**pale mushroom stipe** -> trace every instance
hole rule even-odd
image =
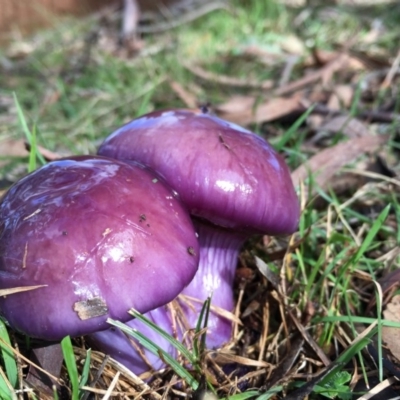
[[[263,139],[250,131],[211,115],[204,109],[198,112],[189,110],[169,110],[152,112],[128,123],[115,131],[100,146],[98,154],[122,160],[135,160],[147,165],[163,177],[179,195],[191,214],[199,236],[200,248],[200,260],[199,269],[191,283],[183,290],[183,294],[197,298],[202,302],[212,294],[212,305],[232,312],[234,307],[232,286],[240,248],[246,239],[254,234],[260,233],[272,235],[291,234],[297,229],[299,217],[299,203],[291,179],[289,170],[282,157]],[[98,346],[137,372],[141,369],[135,364],[137,357],[129,342],[116,331],[107,331],[96,337]],[[217,348],[231,339],[232,322],[211,311],[208,323],[207,344],[208,348]],[[195,312],[183,305],[190,328],[195,326],[201,304],[195,303]],[[170,333],[172,329],[162,311],[157,311],[157,315],[149,313],[149,317],[160,324],[163,329]],[[137,327],[137,321],[129,321],[130,326]]]
[[[188,284],[197,270],[199,250],[192,221],[173,190],[148,168],[138,163],[127,163],[98,156],[80,156],[54,161],[29,174],[12,186],[0,201],[0,289],[37,285],[45,285],[38,289],[14,294],[0,298],[1,313],[13,328],[30,336],[47,340],[61,340],[65,335],[77,336],[108,328],[107,317],[124,321],[131,318],[127,311],[133,307],[143,313],[171,301]]]

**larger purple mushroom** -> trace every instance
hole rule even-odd
[[[212,294],[212,305],[230,311],[234,308],[232,286],[240,247],[249,236],[258,233],[276,235],[293,233],[297,228],[299,216],[299,203],[291,179],[289,170],[282,157],[263,139],[250,131],[211,115],[205,110],[198,112],[187,110],[165,110],[147,114],[121,127],[108,137],[99,149],[98,154],[123,160],[138,160],[159,173],[178,193],[190,212],[198,232],[201,249],[199,270],[189,286],[182,293],[200,300],[200,304],[195,305],[195,311],[185,306],[186,316],[191,327],[195,327],[201,303]],[[219,347],[231,338],[232,325],[231,321],[212,311],[208,324],[207,345],[211,348]],[[108,332],[97,338],[99,344],[117,358],[127,350],[113,339],[114,333]],[[159,314],[154,320],[161,319],[162,327],[170,332],[170,328]],[[125,356],[123,362],[132,367]],[[134,320],[130,325],[137,326]]]
[[[54,161],[28,175],[12,186],[0,201],[0,289],[39,285],[44,285],[38,289],[13,294],[0,299],[0,311],[12,327],[30,336],[48,340],[58,340],[67,335],[76,336],[108,328],[107,317],[124,321],[131,318],[127,311],[133,307],[142,312],[147,312],[172,300],[191,280],[197,269],[199,251],[194,229],[189,216],[174,192],[146,167],[135,163],[127,163],[98,156],[88,157],[82,156]]]

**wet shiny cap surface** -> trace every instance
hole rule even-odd
[[[130,317],[127,312],[132,306],[144,313],[170,301],[189,283],[197,269],[199,251],[194,229],[187,211],[170,188],[145,167],[100,157],[81,156],[55,161],[30,174],[12,186],[0,201],[0,289],[38,285],[46,285],[45,287],[0,298],[0,311],[13,327],[30,336],[56,341],[67,335],[76,336],[108,328],[107,317],[127,321]]]
[[[165,110],[151,113],[132,121],[111,134],[100,147],[98,154],[119,159],[137,160],[147,165],[162,175],[166,180],[178,193],[193,215],[206,219],[221,226],[243,230],[250,233],[257,232],[272,234],[288,234],[296,230],[299,217],[299,203],[291,181],[290,172],[282,157],[264,140],[255,134],[239,126],[211,115],[204,111],[176,110]]]

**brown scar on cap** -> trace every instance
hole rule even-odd
[[[104,232],[102,234],[103,237],[105,237],[110,233],[111,233],[112,230],[110,228],[106,228]]]
[[[74,310],[78,315],[81,320],[86,320],[108,314],[108,309],[107,305],[104,300],[100,297],[94,297],[94,298],[77,302],[74,305]]]
[[[190,255],[195,256],[196,254],[194,247],[190,246],[187,248],[187,251]]]

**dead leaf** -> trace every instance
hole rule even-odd
[[[237,95],[231,97],[228,101],[216,107],[216,110],[222,113],[232,114],[239,113],[246,113],[248,110],[253,108],[255,101],[255,97],[251,96],[245,96]]]
[[[334,110],[340,110],[343,108],[349,108],[353,99],[354,89],[349,85],[336,85],[331,94],[327,103],[327,108]]]
[[[333,74],[340,70],[344,69],[347,65],[349,61],[349,55],[345,53],[340,53],[334,59],[327,63],[324,67],[317,70],[295,81],[291,82],[275,90],[275,95],[284,95],[298,90],[312,83],[322,80],[323,85],[328,85],[326,84],[332,80]]]
[[[384,326],[382,329],[382,338],[384,342],[386,342],[387,346],[395,357],[400,361],[400,329],[392,327],[388,327]],[[400,322],[400,295],[397,295],[392,298],[391,302],[387,304],[386,308],[383,312],[383,317],[387,320],[395,322]]]
[[[396,269],[391,272],[380,278],[378,282],[381,287],[384,299],[383,304],[384,304],[390,299],[392,295],[400,286],[400,269]],[[400,255],[400,247],[396,247],[390,251],[389,254],[392,261],[395,260],[398,255]],[[376,304],[376,297],[372,296],[366,310],[366,313],[369,313]]]
[[[342,116],[337,116],[324,123],[319,129],[321,131],[326,131],[330,133],[337,133],[341,132],[342,134],[351,138],[366,136],[370,135],[368,128],[364,123],[359,120],[355,118],[350,118],[345,115],[340,115]]]
[[[271,282],[275,289],[279,288],[280,281],[280,277],[274,272],[269,268],[268,264],[263,261],[263,260],[256,256],[254,256],[256,265],[258,269],[265,278],[270,282]]]
[[[282,53],[269,51],[261,46],[254,44],[250,44],[252,45],[247,45],[241,49],[241,54],[246,57],[251,59],[255,59],[260,62],[268,66],[275,65],[282,60]]]
[[[250,302],[244,310],[241,315],[242,320],[243,319],[248,317],[260,308],[261,305],[259,301],[254,300]]]
[[[316,185],[325,188],[329,186],[330,180],[344,165],[354,160],[361,155],[365,153],[371,153],[377,151],[379,147],[388,141],[390,135],[384,135],[374,136],[370,135],[351,139],[345,142],[340,143],[332,147],[327,148],[321,151],[308,160],[294,171],[292,173],[292,180],[294,185],[298,186],[300,182],[305,180],[310,174],[314,175]]]
[[[317,131],[322,125],[325,120],[325,117],[321,115],[316,114],[312,114],[308,116],[307,121],[307,126],[313,131]],[[319,135],[316,135],[309,140],[309,143],[314,143],[318,142],[319,138]]]
[[[31,349],[32,350],[30,358],[35,364],[30,364],[26,380],[28,382],[36,388],[39,388],[51,396],[54,392],[53,386],[54,388],[55,383],[48,375],[41,372],[42,368],[59,379],[63,362],[63,355],[60,343],[50,344],[45,345]],[[40,367],[40,369],[35,368],[35,365]]]
[[[10,161],[9,159],[13,157],[26,157],[28,154],[25,148],[24,140],[20,139],[6,139],[0,141],[0,167],[7,165]]]
[[[24,141],[23,139],[6,139],[0,141],[0,157],[4,156],[11,157],[23,157],[27,155],[27,152],[25,148]]]
[[[312,60],[305,60],[305,66],[309,66],[317,64],[322,65],[328,64],[328,63],[332,61],[338,57],[339,53],[335,51],[329,51],[318,48],[314,48],[312,52]]]
[[[366,178],[362,176],[344,172],[339,175],[335,176],[335,179],[330,182],[330,187],[333,192],[338,196],[350,191],[354,192],[363,186],[366,182]]]
[[[187,63],[186,61],[182,60],[181,62],[183,66],[196,76],[204,80],[208,81],[222,85],[235,87],[260,89],[264,90],[272,88],[273,84],[272,80],[259,81],[248,79],[242,79],[228,76],[220,74],[216,74],[212,72],[208,71],[197,65]]]
[[[332,80],[335,73],[346,68],[348,68],[348,66],[350,59],[349,55],[345,53],[341,53],[337,58],[330,62],[323,68],[321,70],[321,79],[323,86],[327,86]]]
[[[272,121],[290,114],[294,112],[302,112],[306,110],[300,102],[302,95],[301,93],[297,93],[290,97],[277,97],[260,104],[255,109],[256,101],[255,97],[243,96],[236,96],[227,102],[216,107],[216,112],[220,117],[239,124],[246,125],[253,123],[262,123]]]

